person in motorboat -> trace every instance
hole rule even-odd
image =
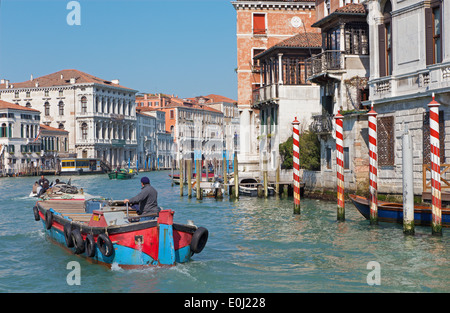
[[[49,183],[48,179],[45,178],[44,175],[41,175],[41,177],[38,182],[38,184],[42,187],[43,187],[45,182],[47,182],[48,185]]]
[[[49,182],[47,179],[45,179],[37,196],[37,197],[41,197],[50,187]],[[41,176],[41,180],[42,178],[44,176]]]
[[[144,215],[152,213],[157,215],[161,210],[158,205],[157,200],[157,191],[150,185],[150,181],[148,177],[142,177],[141,182],[142,188],[139,194],[129,199],[125,199],[124,202],[125,204],[130,203],[132,209],[136,210],[138,215]],[[140,219],[141,221],[145,219],[154,219],[156,216],[151,216],[149,217],[144,217]]]

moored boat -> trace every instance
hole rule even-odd
[[[126,179],[130,179],[137,175],[137,171],[136,173],[134,170],[130,170],[123,169],[119,170],[113,171],[109,173],[108,174],[109,179],[117,179],[121,180]]]
[[[52,182],[52,186],[47,189],[44,193],[38,197],[45,200],[59,200],[63,199],[66,200],[70,199],[75,200],[85,200],[91,196],[85,194],[82,188],[79,189],[75,186],[69,184],[61,183],[56,183],[54,186]],[[42,187],[35,184],[33,187],[32,191],[28,197],[37,197]]]
[[[200,181],[200,188],[202,192],[202,196],[205,197],[216,197],[217,189],[220,189],[222,195],[225,193],[224,184],[218,181],[214,182]],[[197,191],[196,185],[197,183],[195,180],[192,184],[192,188],[194,193],[195,196]]]
[[[380,201],[378,201],[378,221],[403,224],[403,204]],[[431,225],[431,220],[432,214],[430,206],[418,205],[414,205],[414,225]],[[369,199],[355,195],[348,195],[357,209],[366,219],[370,220],[370,208]],[[450,209],[442,208],[442,227],[450,227]]]
[[[121,201],[88,200],[84,201],[68,200],[64,201],[50,200],[37,202],[33,209],[35,220],[41,220],[47,235],[55,242],[74,253],[86,258],[91,262],[106,265],[110,267],[115,264],[122,268],[137,268],[158,265],[173,265],[190,261],[192,254],[201,252],[206,244],[208,237],[208,232],[206,228],[196,226],[191,223],[185,224],[173,223],[174,210],[161,210],[158,217],[151,215],[138,215],[134,212],[128,211]],[[150,217],[156,217],[152,220],[143,220]]]
[[[252,178],[243,178],[239,184],[239,195],[245,196],[256,197],[258,196],[258,187],[259,185],[261,189],[263,186],[262,184],[257,182],[256,179]],[[275,193],[275,191],[273,187],[268,187],[268,195],[272,197]]]

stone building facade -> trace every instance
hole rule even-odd
[[[237,14],[237,62],[238,90],[238,104],[240,115],[240,140],[239,163],[240,170],[247,171],[259,171],[259,144],[258,140],[260,120],[259,111],[251,108],[253,90],[261,87],[260,65],[254,62],[254,56],[282,41],[300,33],[320,31],[310,28],[316,19],[315,4],[313,0],[272,1],[238,0],[232,2]]]
[[[69,152],[76,153],[78,158],[99,158],[114,166],[118,166],[128,162],[128,158],[135,162],[137,153],[135,95],[137,91],[120,85],[118,80],[105,80],[77,70],[69,69],[36,78],[31,77],[29,81],[13,83],[5,79],[0,80],[0,98],[23,106],[38,109],[41,113],[41,123],[52,127],[67,130],[69,134]]]
[[[423,185],[423,177],[428,185],[431,174],[424,169],[430,162],[429,129],[430,129],[428,104],[432,101],[433,93],[440,104],[440,148],[441,164],[449,163],[450,151],[450,108],[450,4],[446,1],[425,1],[409,0],[405,1],[383,0],[369,0],[364,2],[369,11],[370,49],[371,73],[369,82],[370,90],[369,102],[378,114],[379,162],[379,173],[378,184],[380,192],[393,192],[401,194],[402,178],[402,137],[406,129],[412,137],[413,147],[414,193],[429,198],[430,189]],[[448,174],[444,173],[443,178],[449,180]],[[443,181],[442,186],[448,186]]]

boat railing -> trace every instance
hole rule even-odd
[[[449,180],[445,178],[447,173],[450,173],[450,164],[441,164],[441,189],[450,189],[450,182]],[[423,164],[423,192],[427,192],[429,189],[431,192],[431,178],[428,181],[427,177],[427,173],[429,170],[430,174],[429,177],[431,177],[431,166],[430,164]]]

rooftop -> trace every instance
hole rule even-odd
[[[119,85],[117,81],[110,81],[102,79],[81,71],[73,69],[66,69],[54,73],[42,76],[37,78],[33,78],[27,81],[21,82],[9,83],[9,87],[13,86],[14,89],[19,88],[29,88],[44,87],[63,86],[74,85],[72,84],[93,83],[108,86],[116,87],[130,90],[131,91],[135,90]],[[6,89],[6,82],[0,84],[0,89]],[[71,82],[71,79],[74,79],[74,82]]]
[[[18,110],[35,112],[39,112],[40,114],[40,111],[35,109],[30,108],[18,105],[18,104],[11,103],[1,100],[0,101],[0,109],[11,109]]]
[[[322,46],[322,38],[321,33],[314,33],[311,32],[307,33],[300,33],[282,41],[257,55],[253,58],[258,59],[267,54],[277,49],[284,48],[304,48],[306,49],[311,48],[315,48],[320,49]]]
[[[335,10],[335,11],[314,23],[312,26],[315,27],[319,27],[323,25],[327,22],[334,19],[335,18],[343,16],[365,16],[367,13],[365,6],[362,4],[360,4],[351,3],[346,5]]]
[[[40,126],[41,130],[54,131],[59,132],[68,133],[68,131],[62,129],[56,128],[42,124],[40,124]]]

